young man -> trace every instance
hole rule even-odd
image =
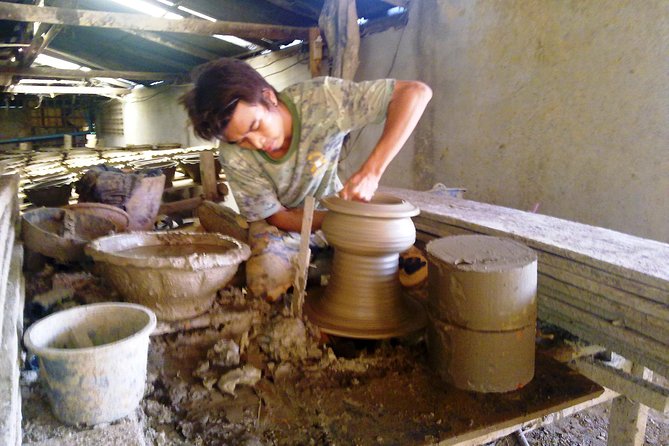
[[[249,242],[254,253],[247,263],[247,282],[252,292],[274,299],[287,289],[284,277],[274,280],[276,274],[290,276],[288,283],[292,281],[292,259],[300,243],[290,243],[293,233],[300,233],[303,203],[306,196],[322,197],[338,193],[345,199],[368,201],[373,197],[384,171],[402,147],[415,127],[432,95],[430,88],[421,82],[387,79],[357,82],[327,77],[318,78],[292,85],[279,93],[258,73],[245,62],[234,59],[220,59],[204,65],[194,73],[194,88],[182,98],[197,135],[207,140],[220,139],[220,156],[231,190],[243,216],[251,223]],[[337,175],[337,166],[344,137],[351,131],[385,119],[383,133],[369,156],[359,169],[342,185]],[[325,211],[317,210],[314,214],[312,232],[320,228]],[[248,270],[262,272],[260,284]]]

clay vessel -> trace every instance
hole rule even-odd
[[[22,237],[27,248],[31,250],[64,263],[79,261],[85,259],[84,247],[89,241],[113,232],[115,228],[112,222],[98,216],[77,213],[58,208],[39,208],[25,212],[22,216]]]
[[[335,249],[330,280],[323,296],[311,294],[304,309],[311,320],[325,332],[348,337],[378,339],[404,335],[422,328],[425,324],[425,316],[419,303],[403,295],[398,273],[399,252],[407,250],[415,241],[415,229],[411,217],[419,214],[419,209],[406,201],[387,195],[378,194],[368,203],[344,200],[338,197],[327,197],[321,201],[329,210],[323,222],[322,229],[328,241]]]
[[[179,166],[184,173],[196,183],[200,184],[201,182],[200,162],[199,153],[192,153],[179,157]],[[222,169],[220,162],[216,156],[215,159],[215,172],[217,179]]]
[[[165,185],[165,175],[161,175],[153,177],[143,177],[133,191],[131,197],[125,202],[126,211],[130,217],[129,230],[149,230],[154,228],[154,224],[158,213]]]
[[[72,187],[72,180],[68,178],[66,179],[58,179],[51,181],[45,181],[32,184],[24,187],[23,191],[27,198],[33,205],[38,206],[56,207],[68,204],[71,195]]]
[[[86,202],[84,203],[78,203],[66,206],[65,209],[73,211],[76,213],[92,215],[105,219],[113,223],[115,228],[115,232],[122,232],[126,231],[129,225],[130,219],[129,215],[123,210],[117,207],[102,203]]]
[[[236,273],[238,266],[250,256],[249,246],[230,237],[211,233],[171,232],[136,232],[105,237],[93,241],[85,250],[95,261],[97,270],[108,280],[127,301],[144,305],[152,309],[160,319],[169,321],[190,318],[206,311],[212,304],[218,290],[226,286]]]

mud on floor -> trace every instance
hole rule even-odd
[[[290,302],[269,303],[247,297],[243,288],[229,288],[221,292],[214,307],[205,316],[186,323],[160,324],[150,346],[148,376],[145,396],[137,412],[111,426],[139,431],[141,443],[160,445],[322,445],[326,444],[387,445],[430,444],[458,434],[526,413],[544,410],[572,398],[597,393],[598,386],[538,354],[536,378],[522,390],[502,395],[485,395],[460,391],[446,385],[427,367],[424,343],[420,336],[386,341],[358,341],[322,336],[316,328],[290,317]],[[22,386],[24,399],[24,443],[36,442],[51,438],[65,440],[82,429],[62,426],[51,415],[33,372],[27,372]],[[554,425],[527,434],[534,444],[605,444],[606,414],[585,412]],[[54,308],[103,300],[117,300],[95,276],[65,271],[49,271],[33,283],[33,294],[46,292],[54,282],[74,289],[70,300],[58,302]],[[650,417],[647,444],[665,444],[669,427],[666,418]]]

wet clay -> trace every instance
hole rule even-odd
[[[97,239],[86,248],[87,253],[94,259],[97,269],[127,301],[145,305],[154,311],[160,320],[170,321],[194,317],[206,311],[212,305],[217,291],[227,285],[235,274],[240,263],[250,257],[250,250],[247,245],[231,237],[212,233],[171,232],[167,233],[137,232],[111,236]]]
[[[328,241],[335,249],[330,279],[324,294],[313,293],[307,300],[305,311],[311,320],[325,332],[348,337],[378,339],[403,335],[422,328],[425,324],[425,317],[421,305],[403,295],[398,275],[399,252],[407,250],[415,241],[415,228],[410,218],[420,213],[418,208],[403,200],[388,195],[378,195],[369,203],[349,201],[336,197],[329,197],[321,201],[329,210],[323,222],[322,229]]]
[[[519,243],[509,239],[479,235],[467,235],[441,238],[428,243],[426,248],[429,260],[429,300],[430,312],[437,319],[470,329],[489,331],[515,330],[535,323],[537,311],[536,295],[537,291],[537,256],[531,249]]]
[[[534,376],[534,338],[537,308],[537,256],[531,249],[513,240],[480,235],[449,236],[429,242],[426,248],[430,262],[428,277],[430,323],[428,330],[428,341],[431,364],[444,379],[461,389],[483,392],[505,392],[515,390],[527,384]]]

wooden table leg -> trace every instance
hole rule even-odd
[[[626,396],[622,395],[613,400],[610,413],[608,433],[608,445],[615,446],[642,446],[644,442],[648,412],[648,407],[629,399]],[[631,374],[648,380],[652,378],[652,372],[641,365],[633,364]]]

